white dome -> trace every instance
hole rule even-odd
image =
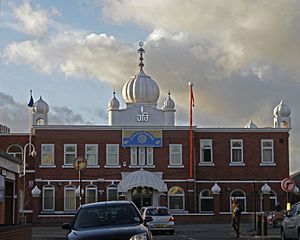
[[[157,101],[159,97],[160,92],[157,83],[153,80],[152,80],[150,76],[146,75],[142,69],[140,69],[140,71],[137,75],[133,76],[130,80],[126,82],[123,88],[122,93],[123,96],[126,103],[145,103],[156,104]]]
[[[213,187],[211,189],[212,193],[215,194],[220,194],[221,190],[220,186],[216,183],[215,183]]]
[[[41,193],[41,191],[37,186],[37,185],[32,189],[31,193],[33,197],[39,197]]]
[[[252,121],[251,119],[245,127],[246,128],[257,128],[257,125],[252,122]]]
[[[291,111],[289,107],[282,101],[284,100],[281,100],[279,105],[278,105],[274,108],[274,112],[273,112],[275,117],[289,117],[291,113]]]
[[[262,186],[261,190],[262,194],[270,194],[271,190],[270,186],[266,183]]]
[[[161,109],[166,110],[174,110],[175,106],[175,104],[173,100],[172,100],[170,96],[170,91],[167,98],[166,96],[166,98],[164,102],[163,108]]]
[[[47,103],[42,99],[42,96],[40,96],[40,99],[34,103],[33,108],[33,112],[41,114],[47,114],[49,111],[49,107]]]
[[[115,96],[115,91],[113,94],[113,97],[108,104],[108,108],[109,110],[113,109],[111,110],[115,110],[119,109],[119,106],[120,104],[118,100]]]

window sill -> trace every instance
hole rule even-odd
[[[74,166],[72,165],[62,165],[62,168],[74,168]]]
[[[106,165],[103,167],[108,168],[121,168],[121,166],[119,165]]]
[[[100,168],[100,166],[98,165],[87,165],[86,168]]]
[[[229,166],[235,166],[233,167],[238,166],[236,167],[241,166],[245,166],[245,163],[229,163]]]
[[[260,166],[268,166],[266,167],[271,166],[276,166],[276,163],[260,163]]]
[[[215,166],[215,163],[199,163],[198,166]]]
[[[168,168],[184,168],[184,165],[168,165]]]
[[[129,165],[129,168],[155,168],[155,165]]]
[[[56,165],[39,165],[39,168],[56,168]]]

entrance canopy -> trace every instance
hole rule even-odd
[[[154,173],[153,173],[142,169],[137,171],[127,174],[129,175],[123,176],[123,178],[118,185],[118,192],[127,192],[132,189],[138,187],[147,187],[155,189],[160,192],[167,192],[167,186],[159,176],[158,176]]]

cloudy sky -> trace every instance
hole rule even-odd
[[[29,90],[33,89],[33,96],[36,101],[41,96],[50,105],[49,124],[107,124],[107,104],[115,90],[123,108],[121,92],[124,83],[138,71],[138,42],[143,41],[145,50],[144,71],[159,83],[161,94],[158,104],[159,108],[169,89],[176,104],[178,125],[188,125],[188,82],[193,81],[195,98],[194,125],[202,127],[244,127],[250,119],[259,127],[273,127],[273,110],[282,98],[292,111],[292,129],[290,133],[290,172],[300,171],[300,152],[299,148],[300,130],[300,77],[300,1],[294,0],[166,0],[120,0],[116,1],[104,0],[24,0],[0,0],[0,124],[7,124],[13,132],[28,132],[28,110]]]

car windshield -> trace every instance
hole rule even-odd
[[[164,208],[156,208],[152,209],[147,209],[146,214],[148,216],[163,216],[170,215],[168,209]]]
[[[111,206],[107,205],[97,206],[93,206],[88,208],[84,208],[80,209],[77,215],[74,225],[74,229],[93,227],[98,226],[114,225],[135,224],[139,224],[143,222],[137,210],[131,205],[126,205],[117,205]]]

